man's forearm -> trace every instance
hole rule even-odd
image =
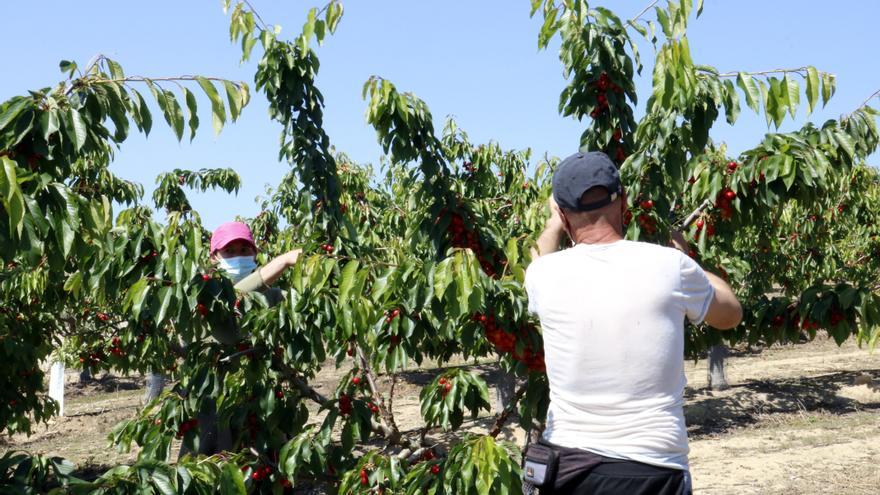
[[[547,222],[544,229],[537,240],[536,245],[536,250],[533,250],[532,254],[534,258],[556,252],[565,235],[565,231],[559,218],[550,218]]]

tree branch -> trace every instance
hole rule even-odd
[[[752,72],[736,72],[716,73],[715,75],[722,78],[731,77],[737,77],[740,73],[751,76],[794,73],[805,77],[805,72],[808,67],[798,67],[800,68],[784,69],[776,69]],[[712,73],[712,71],[698,68],[697,70],[708,73]]]
[[[92,79],[88,82],[95,83],[122,82],[166,82],[189,81],[197,81],[201,79],[212,81],[217,81],[221,82],[228,81],[238,86],[240,85],[234,81],[217,77],[204,76],[182,75],[180,76],[163,77],[153,78],[149,78],[141,76],[129,76],[122,78],[98,79]]]
[[[505,408],[505,409],[498,414],[492,430],[490,431],[489,435],[494,438],[500,433],[514,410],[524,395],[528,387],[528,382],[526,382],[518,389],[514,396]]]
[[[640,12],[634,17],[627,22],[633,24],[643,15],[650,9],[656,5],[659,1],[660,0],[654,0],[649,4]]]
[[[682,221],[680,223],[680,227],[683,229],[687,229],[696,219],[702,211],[709,207],[712,203],[709,199],[705,199],[701,204]]]
[[[290,381],[302,395],[308,398],[322,407],[326,407],[330,401],[327,397],[318,392],[299,376],[299,372],[283,363],[281,363],[282,371],[286,374]]]
[[[260,23],[263,30],[268,31],[268,26],[256,10],[251,4],[248,0],[243,0],[243,2],[254,15],[258,22]]]
[[[874,98],[876,97],[880,97],[880,90],[877,90],[862,102],[857,108],[861,108],[867,106],[868,102]]]
[[[372,370],[369,362],[359,345],[354,344],[361,368],[364,373],[372,393],[380,414],[388,430],[386,436],[389,442],[394,443],[399,443],[402,436],[394,418],[393,412],[386,406],[383,394],[379,390],[376,377]]]

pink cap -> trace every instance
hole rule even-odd
[[[240,240],[248,242],[256,251],[256,246],[251,232],[248,226],[241,222],[227,222],[222,224],[213,232],[210,243],[210,250],[211,254],[223,248],[233,241]]]

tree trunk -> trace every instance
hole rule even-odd
[[[49,391],[48,393],[51,398],[55,400],[58,406],[58,416],[64,416],[64,396],[65,374],[65,368],[62,362],[58,361],[53,363],[50,370]]]
[[[499,412],[504,410],[514,398],[516,389],[516,379],[514,375],[503,370],[503,369],[499,371],[499,378],[496,390],[496,411]]]
[[[710,390],[719,391],[728,389],[730,386],[727,380],[725,369],[725,359],[728,354],[728,350],[726,346],[722,345],[717,345],[709,348],[708,362],[708,371],[707,376]]]
[[[93,378],[89,367],[84,367],[81,371],[79,375],[79,381],[80,385],[84,385],[90,382]]]
[[[147,374],[145,392],[143,398],[144,403],[147,404],[158,397],[163,391],[165,384],[165,377],[162,373],[151,372]]]

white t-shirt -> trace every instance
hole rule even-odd
[[[704,273],[695,261],[677,250],[647,243],[622,240],[607,244],[583,244],[535,259],[527,269],[525,283],[529,299],[529,310],[539,316],[543,334],[546,365],[550,388],[550,402],[544,438],[557,445],[588,450],[601,455],[677,469],[688,469],[687,432],[683,414],[684,368],[684,316],[698,324],[704,318],[715,292]]]

